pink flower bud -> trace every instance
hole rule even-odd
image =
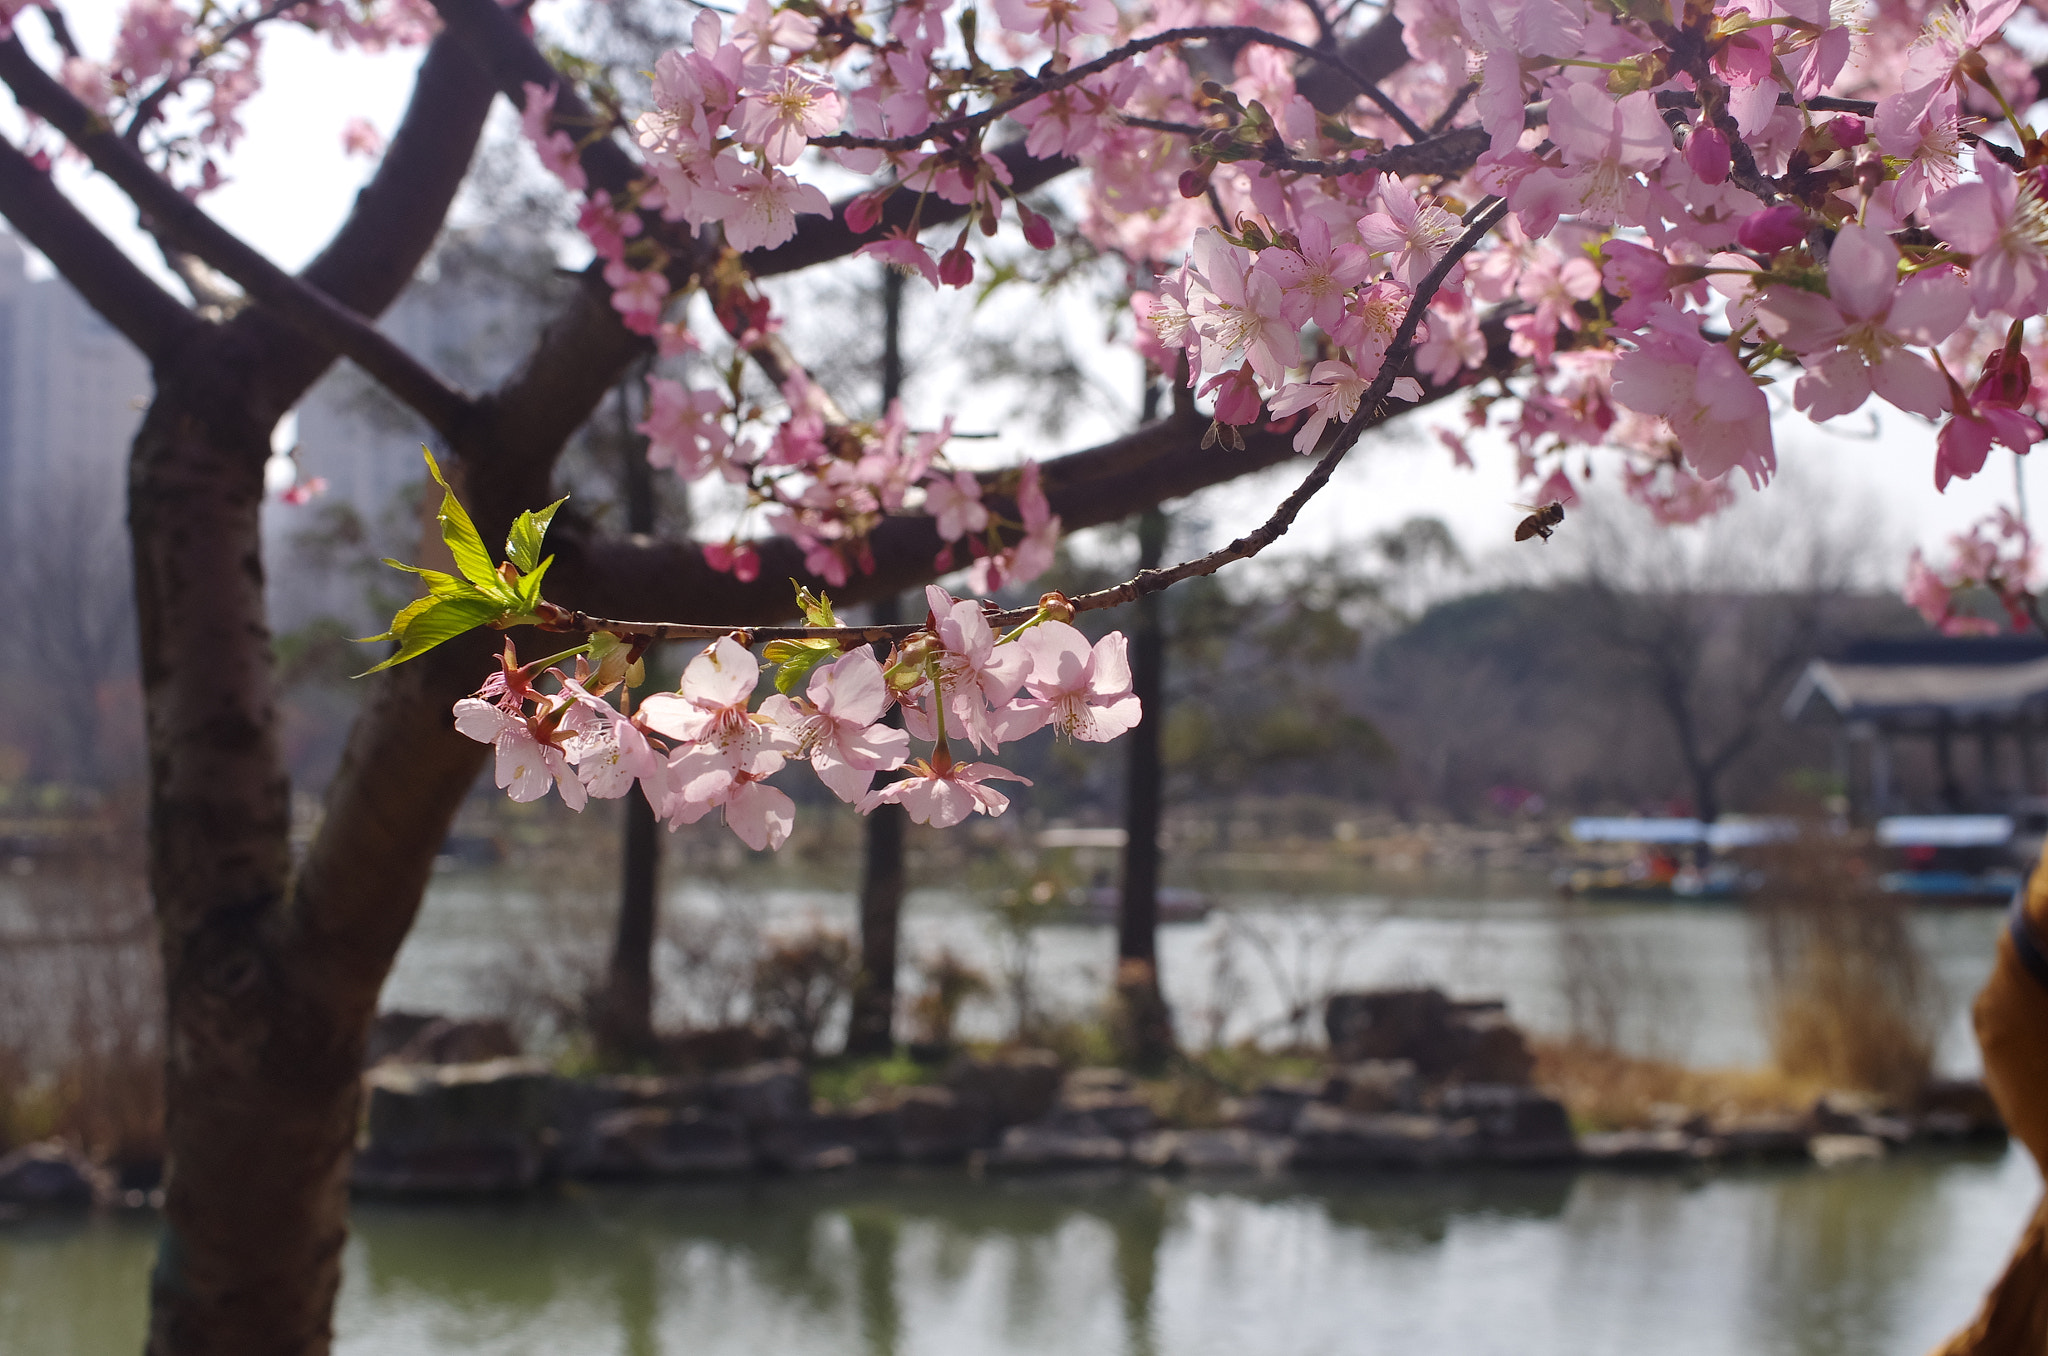
[[[1687,140],[1684,150],[1685,161],[1695,174],[1707,185],[1719,185],[1727,180],[1731,163],[1731,150],[1725,134],[1717,127],[1703,126],[1693,131]]]
[[[956,246],[941,255],[938,266],[940,282],[946,286],[963,287],[972,282],[975,274],[975,264],[972,256],[962,247]]]
[[[1203,386],[1201,394],[1213,396],[1215,401],[1215,420],[1227,425],[1247,425],[1258,419],[1262,406],[1262,401],[1249,363],[1240,368],[1215,375]]]
[[[1049,220],[1041,214],[1035,213],[1019,202],[1018,208],[1026,241],[1036,250],[1049,250],[1055,245],[1055,233]]]
[[[1834,118],[1823,125],[1822,129],[1838,148],[1848,149],[1863,145],[1868,139],[1868,131],[1864,122],[1860,117],[1845,115]]]
[[[1761,253],[1770,254],[1799,243],[1806,235],[1807,221],[1804,211],[1795,204],[1782,203],[1752,214],[1744,220],[1737,233],[1738,242],[1745,248]]]
[[[1192,199],[1202,197],[1208,188],[1209,175],[1206,169],[1190,169],[1180,174],[1178,182],[1178,191],[1183,198]]]
[[[864,234],[874,229],[879,223],[882,205],[887,196],[886,192],[860,195],[848,202],[844,212],[847,228],[857,234]]]

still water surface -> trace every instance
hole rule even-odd
[[[1751,924],[1740,907],[1660,904],[1567,908],[1543,897],[1485,899],[1367,894],[1304,896],[1240,893],[1218,896],[1219,907],[1202,923],[1166,926],[1160,934],[1161,977],[1186,1042],[1202,1043],[1215,1023],[1229,1040],[1257,1033],[1278,1037],[1290,1006],[1318,1010],[1322,996],[1338,988],[1429,983],[1462,997],[1504,997],[1515,1020],[1540,1033],[1565,1034],[1571,1025],[1565,953],[1592,960],[1621,1016],[1618,1044],[1633,1051],[1703,1066],[1765,1063],[1770,1051],[1759,1021],[1758,959]],[[506,985],[530,983],[537,960],[584,953],[587,967],[600,967],[610,940],[612,898],[537,895],[529,881],[495,873],[450,873],[436,878],[385,990],[384,1006],[486,1015],[504,1011]],[[660,969],[671,1022],[691,985],[709,982],[680,968],[682,945],[736,919],[771,932],[817,924],[852,931],[857,914],[851,893],[792,889],[718,890],[691,882],[666,892]],[[1936,1062],[1946,1072],[1968,1075],[1979,1067],[1966,1009],[1989,970],[2001,914],[1999,909],[1922,910],[1912,922],[1929,964],[1940,1037]],[[903,917],[904,991],[915,992],[917,960],[946,947],[998,976],[1015,961],[1017,946],[969,891],[913,891]],[[1101,1001],[1113,973],[1115,935],[1109,926],[1051,926],[1035,929],[1028,942],[1036,998],[1053,1013],[1080,1014]],[[1013,1014],[1001,999],[970,1008],[962,1021],[966,1035],[991,1038],[1008,1033]]]
[[[1338,1353],[1497,1356],[1916,1356],[1966,1319],[2018,1233],[2040,1187],[2030,1163],[2017,1152],[1916,1154],[1851,1169],[1747,1169],[1695,1177],[1553,1172],[1303,1179],[1236,1185],[1119,1177],[973,1181],[962,1172],[880,1172],[714,1186],[592,1190],[503,1206],[358,1206],[336,1323],[341,1356],[1324,1356]],[[11,1356],[131,1356],[140,1346],[153,1224],[144,1218],[0,1225],[0,1350]]]

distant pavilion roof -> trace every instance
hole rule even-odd
[[[1788,696],[1783,711],[1791,721],[1814,718],[1866,723],[1898,731],[1931,730],[1945,725],[2048,715],[2048,639],[2011,637],[1868,640],[1853,644],[1836,657],[1813,661]]]

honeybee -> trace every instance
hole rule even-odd
[[[1529,515],[1518,524],[1514,535],[1517,542],[1539,537],[1547,542],[1550,538],[1554,529],[1562,522],[1565,515],[1562,503],[1554,501],[1541,507],[1518,503],[1517,508],[1528,510]]]

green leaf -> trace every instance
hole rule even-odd
[[[538,568],[543,540],[553,516],[566,500],[565,496],[542,510],[522,512],[514,521],[506,545],[506,556],[520,571],[532,571]]]
[[[383,558],[381,562],[390,567],[419,576],[426,584],[432,596],[446,596],[477,592],[468,582],[446,573],[409,565],[391,558]]]
[[[514,589],[522,609],[529,612],[536,610],[540,601],[540,588],[541,582],[554,557],[548,556],[521,576]]]
[[[810,626],[832,627],[837,625],[830,598],[822,593],[814,594],[793,578],[791,582],[795,590],[797,605]]]
[[[377,639],[396,639],[400,648],[391,656],[359,676],[366,676],[409,660],[447,640],[506,616],[507,609],[498,600],[478,595],[463,597],[429,597],[409,606],[394,619],[393,633]]]
[[[495,594],[504,589],[497,570],[474,524],[443,476],[430,450],[423,446],[422,451],[433,479],[444,489],[444,495],[438,514],[443,537],[462,575],[481,590]]]
[[[763,658],[780,666],[774,679],[776,690],[787,695],[820,663],[838,656],[842,649],[837,641],[816,639],[770,642],[763,650]]]

